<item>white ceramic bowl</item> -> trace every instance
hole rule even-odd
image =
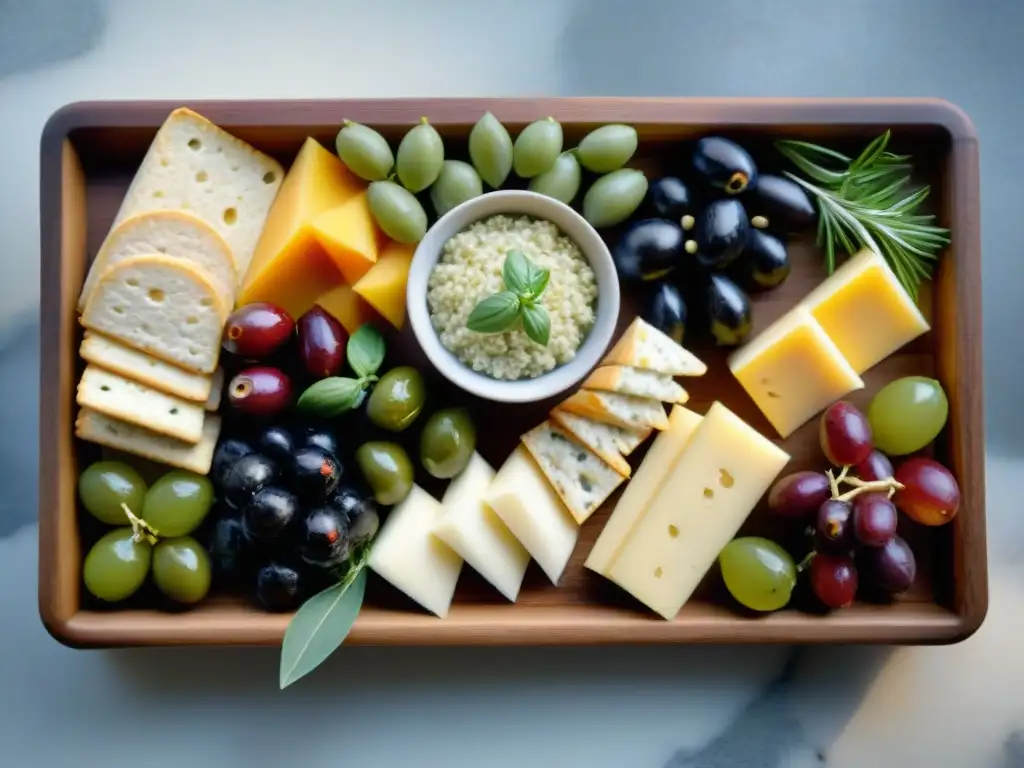
[[[542,400],[563,392],[578,383],[601,359],[611,340],[619,313],[620,297],[619,283],[610,252],[600,235],[583,217],[567,205],[548,197],[528,191],[511,190],[491,192],[467,201],[448,212],[431,227],[416,249],[407,282],[407,304],[408,316],[416,338],[432,364],[450,381],[468,392],[493,401],[518,403]],[[428,280],[445,244],[449,239],[475,222],[497,214],[524,215],[552,222],[579,246],[593,269],[598,287],[595,322],[571,361],[535,378],[512,381],[498,380],[470,368],[443,346],[430,321],[427,297]]]

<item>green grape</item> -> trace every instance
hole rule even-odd
[[[336,139],[336,148],[338,156],[353,173],[367,181],[379,181],[386,178],[394,165],[394,157],[386,139],[375,130],[367,126],[346,120]]]
[[[456,206],[474,197],[481,195],[483,191],[481,179],[472,165],[461,161],[448,160],[444,162],[439,177],[430,190],[431,201],[438,216],[442,216]]]
[[[945,425],[948,417],[948,400],[940,383],[933,379],[921,376],[911,376],[892,381],[877,393],[869,406],[868,415],[875,446],[884,453],[891,455],[905,455],[921,449],[933,441]]]
[[[534,177],[530,182],[529,189],[534,192],[551,197],[569,205],[577,193],[581,182],[581,172],[580,165],[574,153],[570,151],[561,153],[551,168],[547,171]]]
[[[102,522],[113,525],[125,525],[129,519],[121,505],[126,505],[136,515],[140,514],[147,488],[144,480],[136,470],[128,465],[117,461],[98,461],[86,468],[79,477],[78,488],[82,504],[89,513]]]
[[[583,202],[583,215],[595,227],[609,227],[621,223],[634,213],[644,199],[648,186],[647,179],[641,171],[633,169],[620,169],[603,176],[596,180],[586,192]]]
[[[613,124],[603,126],[592,131],[584,137],[577,149],[578,160],[583,167],[596,173],[605,173],[622,168],[634,154],[638,145],[638,137],[635,127],[621,124]]]
[[[550,169],[561,152],[563,141],[563,134],[561,124],[549,117],[534,122],[524,128],[514,142],[513,153],[513,166],[516,174],[523,178],[531,178]]]
[[[177,602],[185,604],[194,604],[203,599],[209,591],[211,580],[211,561],[205,549],[192,537],[186,536],[161,540],[153,550],[153,576],[155,585],[168,597]]]
[[[780,609],[788,604],[797,578],[796,566],[787,551],[773,541],[759,537],[741,537],[729,542],[718,556],[724,581],[731,594],[741,604],[755,611],[772,611]]]
[[[368,204],[377,224],[386,235],[397,242],[408,244],[418,242],[426,232],[427,224],[427,216],[421,204],[413,194],[396,183],[389,181],[374,181],[368,188]]]
[[[492,113],[486,112],[474,126],[470,133],[468,142],[469,154],[473,164],[479,175],[491,188],[498,189],[503,184],[512,169],[513,161],[513,144],[508,132]]]
[[[83,566],[83,577],[86,588],[93,596],[106,602],[118,602],[131,596],[141,587],[149,571],[152,557],[152,546],[145,541],[137,542],[133,540],[133,531],[129,526],[110,531],[96,542],[86,556]]]
[[[182,536],[192,532],[203,522],[213,503],[214,497],[213,485],[207,477],[183,470],[172,470],[158,479],[149,490],[142,505],[141,517],[163,537],[173,537]]]
[[[405,136],[398,147],[396,159],[396,173],[403,186],[411,192],[417,193],[429,187],[438,178],[444,158],[444,148],[442,138],[436,129],[428,123],[424,116],[419,124],[412,128]]]

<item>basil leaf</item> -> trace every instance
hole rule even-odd
[[[531,263],[528,278],[528,283],[529,295],[534,299],[539,298],[547,286],[550,278],[550,271],[539,267]]]
[[[467,320],[467,328],[473,331],[481,333],[497,333],[507,330],[514,324],[520,313],[521,305],[519,298],[513,293],[508,290],[489,297],[480,302],[472,311]]]
[[[529,292],[529,277],[531,265],[522,252],[515,249],[508,251],[503,266],[503,278],[505,289],[519,296],[523,296]]]
[[[306,601],[299,609],[289,623],[282,643],[279,672],[279,683],[282,690],[312,671],[331,655],[342,643],[349,633],[360,611],[364,597],[367,577],[364,559],[347,574],[345,580],[328,588]]]
[[[358,406],[364,393],[363,383],[359,380],[342,377],[328,377],[313,384],[304,391],[296,403],[296,408],[302,413],[319,417],[330,418],[340,415]]]
[[[542,305],[530,305],[523,308],[522,319],[524,330],[529,338],[539,344],[547,346],[550,335],[550,319],[547,311]]]
[[[385,344],[382,336],[370,323],[361,326],[349,339],[346,350],[346,354],[349,365],[359,378],[363,378],[375,374],[382,364],[385,354]]]

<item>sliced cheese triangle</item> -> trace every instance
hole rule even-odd
[[[587,520],[625,479],[623,475],[608,465],[586,447],[549,420],[520,437],[523,443],[578,524]]]
[[[579,390],[558,406],[564,410],[598,421],[636,430],[647,428],[662,430],[668,428],[668,420],[661,401],[616,393],[585,390]]]
[[[149,254],[129,257],[106,271],[98,283],[85,308],[81,321],[86,328],[106,335],[191,371],[211,374],[217,366],[222,330],[229,308],[223,304],[207,273],[196,265],[161,254]]]
[[[702,376],[707,372],[707,366],[690,352],[678,344],[664,333],[637,317],[602,361],[602,365],[620,365],[634,367],[674,376]]]
[[[549,413],[550,418],[626,478],[631,475],[631,467],[623,456],[628,454],[626,448],[631,445],[633,449],[652,431],[648,429],[641,432],[632,431],[619,426],[596,421],[583,417],[560,408],[555,408]]]
[[[620,365],[610,365],[601,367],[592,372],[582,385],[586,389],[600,390],[656,399],[666,403],[685,404],[690,397],[685,389],[675,381],[672,376],[654,371]]]

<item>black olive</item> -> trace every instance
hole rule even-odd
[[[738,199],[725,198],[709,203],[698,217],[694,240],[688,240],[684,247],[687,252],[694,254],[696,260],[700,265],[708,268],[719,269],[725,267],[738,257],[746,245],[748,234],[750,230],[749,221],[744,207]]]
[[[789,277],[791,267],[785,243],[779,238],[760,230],[750,229],[747,244],[740,258],[736,261],[734,274],[747,290],[762,290],[778,287]]]
[[[620,278],[627,281],[641,281],[658,279],[668,274],[679,265],[684,255],[685,233],[679,224],[665,219],[655,218],[642,220],[631,225],[623,234],[613,249],[613,260]]]
[[[333,506],[320,506],[312,509],[302,522],[299,547],[300,555],[304,561],[312,565],[328,568],[340,565],[347,559],[350,549],[350,542],[348,536],[350,521],[348,516]]]
[[[749,153],[733,141],[720,137],[705,137],[698,141],[693,157],[694,168],[712,186],[729,194],[738,194],[757,184],[757,169]]]
[[[712,274],[709,279],[706,297],[706,308],[711,331],[720,346],[736,346],[742,343],[751,332],[751,305],[748,297],[732,280],[722,274]]]
[[[219,490],[223,490],[227,480],[227,475],[237,460],[244,456],[255,453],[254,448],[246,441],[235,438],[224,438],[218,444],[213,457],[210,475],[213,482]]]
[[[693,197],[685,183],[677,177],[668,176],[651,181],[648,191],[648,198],[649,208],[653,215],[669,219],[681,225],[685,229],[690,229],[694,225],[692,216],[694,205]]]
[[[238,458],[227,470],[221,490],[228,505],[239,510],[243,509],[257,492],[274,481],[278,473],[277,465],[270,459],[260,454],[253,453]]]
[[[284,427],[275,425],[266,428],[260,435],[257,441],[257,448],[259,452],[279,462],[285,462],[289,460],[295,444],[291,431]]]
[[[298,450],[293,454],[290,467],[291,486],[304,500],[321,501],[327,498],[335,489],[341,477],[342,469],[338,460],[331,454],[321,448],[314,446],[308,446]]]
[[[331,430],[321,427],[311,427],[300,441],[301,445],[306,446],[315,446],[323,449],[337,458],[339,455],[339,444],[337,438]]]
[[[682,344],[685,331],[687,316],[687,309],[686,304],[678,288],[670,283],[660,283],[649,296],[646,308],[642,315],[644,320],[670,337],[678,344]]]
[[[302,601],[302,576],[298,570],[288,565],[272,562],[260,568],[257,573],[256,584],[256,597],[266,610],[275,612],[295,610]]]
[[[747,207],[751,215],[751,222],[754,227],[782,231],[807,227],[815,220],[816,214],[815,208],[805,190],[795,182],[782,176],[764,174],[759,176],[747,202]]]
[[[243,510],[242,517],[243,532],[250,541],[274,538],[285,532],[295,518],[299,508],[298,498],[288,490],[274,486],[267,486],[255,494]]]

